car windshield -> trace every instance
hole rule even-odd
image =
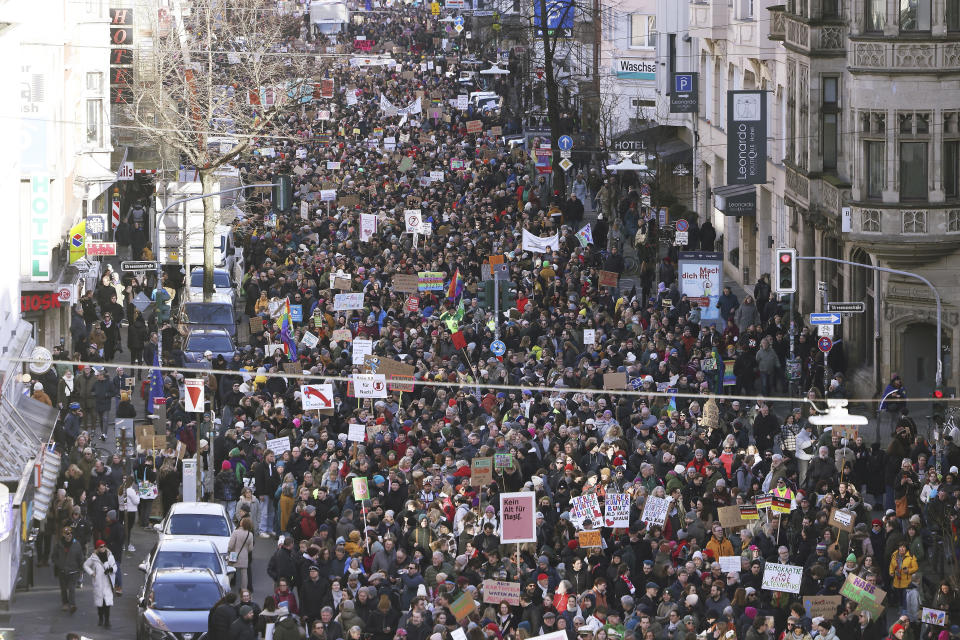
[[[216,553],[209,551],[204,552],[178,551],[159,551],[156,556],[153,565],[153,569],[172,568],[186,568],[209,569],[216,574],[221,573],[221,568],[220,561]]]
[[[193,334],[188,339],[184,351],[191,352],[201,353],[207,350],[216,353],[229,353],[234,351],[229,337],[221,334]]]
[[[152,590],[153,596],[152,608],[160,610],[210,610],[221,596],[221,592],[217,584],[212,582],[164,582],[154,582]]]
[[[171,535],[229,536],[230,532],[226,520],[222,515],[206,514],[175,514],[170,519],[168,530]]]
[[[232,310],[229,305],[220,303],[189,303],[185,305],[189,323],[202,324],[227,325],[232,325],[234,322]]]
[[[228,273],[221,271],[214,271],[214,286],[217,288],[230,288],[230,283]],[[199,288],[203,286],[203,270],[191,272],[191,281],[190,286]]]

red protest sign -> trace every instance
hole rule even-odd
[[[483,122],[480,120],[474,120],[466,122],[467,132],[469,134],[473,134],[482,133],[483,129]]]

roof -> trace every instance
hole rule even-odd
[[[219,585],[219,581],[213,573],[209,569],[183,568],[169,567],[155,570],[153,577],[153,582],[173,581],[184,582],[212,582]]]
[[[220,304],[228,304],[232,305],[233,303],[228,294],[221,293],[213,293],[208,297],[204,296],[202,291],[195,291],[187,290],[183,304],[217,303]]]
[[[197,547],[202,547],[204,551],[210,551],[217,552],[216,545],[208,539],[174,536],[167,536],[160,541],[158,551],[198,551]]]
[[[225,510],[223,506],[217,503],[197,502],[181,502],[173,504],[169,515],[192,514],[206,514],[225,515]],[[221,332],[224,330],[211,330]]]

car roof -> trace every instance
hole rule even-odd
[[[174,504],[171,508],[170,515],[193,514],[208,514],[225,515],[225,510],[223,506],[217,503],[201,502],[180,502]],[[222,332],[224,330],[213,330]]]
[[[205,267],[198,266],[191,269],[191,274],[197,272],[202,272]],[[216,273],[228,273],[228,271],[224,268],[215,267],[213,270]]]
[[[209,551],[217,554],[216,545],[211,541],[207,539],[184,537],[175,536],[177,537],[165,537],[158,545],[158,551],[188,551],[192,552],[203,551]]]
[[[208,569],[170,567],[168,568],[156,569],[153,573],[153,583],[169,581],[184,582],[212,582],[219,585],[219,581],[212,571]]]
[[[202,290],[197,288],[187,291],[183,304],[201,304],[205,303],[222,304],[227,304],[232,305],[233,303],[229,296],[224,293],[213,293],[208,298],[203,295]]]
[[[209,335],[222,335],[230,338],[229,332],[225,329],[191,329],[187,337],[187,339],[195,334],[200,336]]]

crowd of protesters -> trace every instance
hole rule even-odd
[[[491,129],[512,126],[504,111],[458,111],[457,53],[440,51],[440,23],[420,8],[396,9],[348,26],[341,43],[357,35],[394,45],[391,66],[351,66],[346,59],[327,68],[336,94],[327,104],[335,128],[306,106],[290,114],[271,144],[275,154],[240,166],[244,182],[263,182],[280,173],[294,176],[292,213],[271,213],[269,197],[253,195],[235,228],[245,252],[242,323],[254,329],[233,354],[212,355],[206,390],[217,417],[215,430],[199,438],[196,419],[183,408],[182,372],[162,374],[170,443],[203,453],[206,498],[223,503],[236,522],[236,591],[212,608],[208,640],[255,636],[271,626],[273,640],[520,640],[561,630],[569,640],[763,640],[940,640],[960,638],[960,603],[955,584],[960,451],[951,440],[941,444],[941,460],[904,411],[903,390],[889,398],[895,428],[878,443],[810,424],[824,400],[846,395],[842,372],[823,387],[823,358],[806,328],[794,340],[807,401],[790,406],[722,394],[786,396],[789,323],[764,279],[741,301],[728,288],[719,299],[720,323],[704,322],[697,304],[680,293],[672,260],[659,254],[656,223],[634,190],[618,191],[610,182],[577,176],[569,195],[554,193],[527,153],[514,153]],[[83,570],[92,577],[108,626],[113,590],[104,587],[130,546],[129,531],[165,510],[180,498],[180,466],[175,449],[140,451],[128,477],[120,460],[98,461],[90,447],[111,411],[128,413],[124,371],[109,376],[98,364],[38,385],[68,413],[60,436],[69,450],[60,494],[50,510],[40,561],[50,559],[60,579],[64,609],[75,610],[75,579]],[[109,362],[125,346],[149,366],[163,331],[164,361],[183,365],[180,339],[164,295],[159,313],[146,321],[128,304],[138,286],[110,275],[75,308],[72,351],[88,362]],[[414,390],[358,400],[339,381],[333,409],[304,412],[300,385],[367,371],[352,360],[352,341],[370,337],[374,355],[414,366]],[[600,270],[624,274],[624,258],[607,246],[607,223],[618,228],[629,214],[643,251],[639,286],[599,286]],[[534,492],[536,542],[502,545],[501,492]],[[614,528],[570,515],[576,496],[629,495],[629,526]],[[851,573],[887,592],[878,612],[845,597],[834,610],[810,616],[809,597],[838,594]],[[491,256],[501,256],[509,269],[510,305],[497,317],[479,301],[482,268]],[[789,498],[788,514],[760,508],[757,521],[724,527],[718,510],[772,493]],[[763,588],[763,575],[771,563],[803,567],[798,593]],[[394,276],[442,271],[442,291],[398,292]],[[345,274],[351,292],[364,292],[363,310],[334,311],[334,274]],[[472,482],[472,460],[500,454],[511,459],[487,484]],[[483,594],[485,580],[520,584],[517,602],[492,601]],[[650,496],[671,500],[662,526],[640,520]],[[277,542],[268,566],[254,566],[250,535]],[[539,253],[523,249],[523,230],[542,238],[559,235],[557,247]],[[403,211],[419,208],[431,233],[406,234]],[[303,319],[284,338],[279,317],[286,304],[300,307]],[[304,29],[299,48],[324,52],[331,42]],[[420,98],[422,110],[404,117],[384,115],[383,102],[406,107]],[[585,217],[583,198],[597,194],[608,220]],[[603,546],[580,548],[579,530],[600,530]],[[253,576],[267,573],[274,588],[253,600]],[[849,529],[827,524],[834,507],[853,514]],[[378,216],[374,234],[360,238],[361,213]],[[922,623],[923,607],[945,612],[944,624]],[[607,388],[607,374],[622,374],[630,393]],[[366,478],[370,497],[357,500],[351,481]],[[592,218],[594,243],[581,243],[576,234]],[[364,425],[364,442],[347,440],[350,424]],[[290,446],[279,456],[265,444],[286,437]],[[738,570],[721,570],[720,557],[739,556]],[[491,82],[502,95],[516,90],[509,78]],[[338,200],[328,208],[319,191],[335,188]],[[117,327],[124,316],[130,324],[124,343]],[[466,132],[470,120],[482,120],[481,133]],[[502,357],[491,349],[497,336],[506,346]]]

